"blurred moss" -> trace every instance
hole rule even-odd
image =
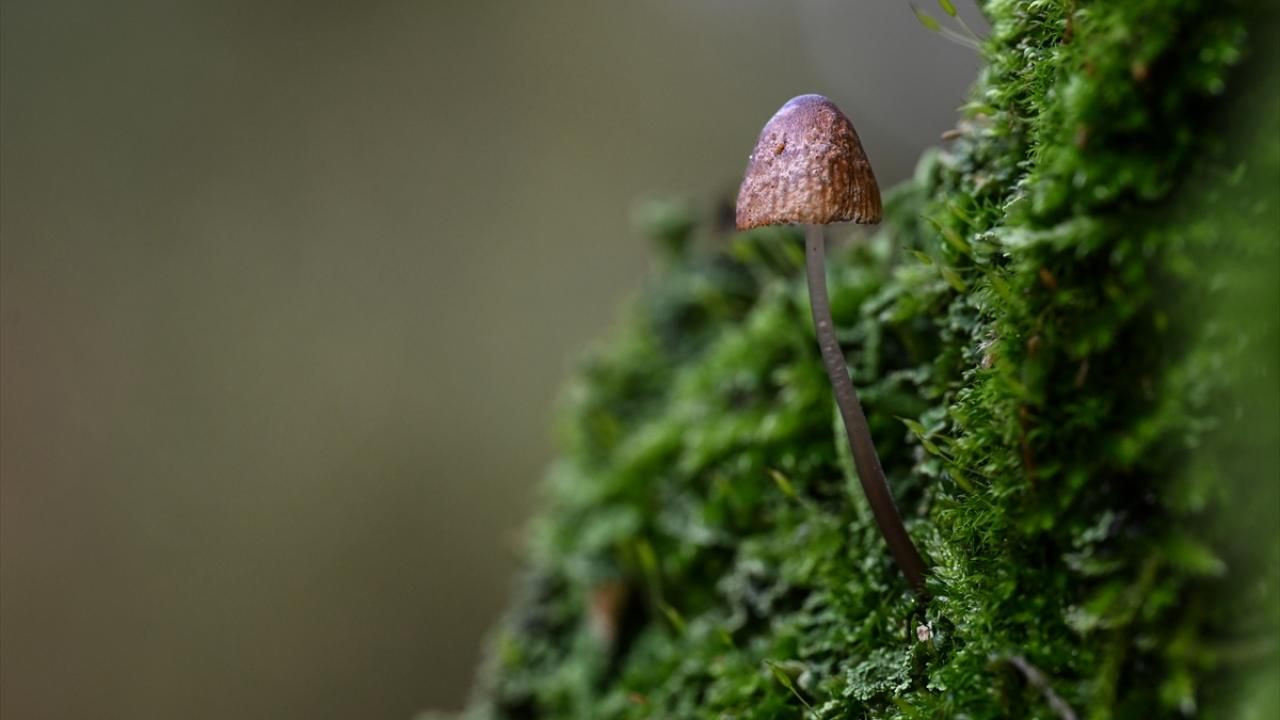
[[[690,203],[684,199],[676,197],[652,197],[636,203],[632,212],[632,225],[636,232],[654,243],[664,259],[679,259],[687,256],[698,223],[695,211]]]
[[[796,233],[777,228],[731,237],[723,250],[669,265],[632,309],[616,336],[591,354],[567,394],[561,457],[550,472],[545,510],[536,524],[522,596],[497,633],[473,715],[494,718],[1056,717],[1048,690],[1027,679],[1026,662],[1082,717],[1264,716],[1275,707],[1280,555],[1279,385],[1280,113],[1274,92],[1275,9],[1258,3],[1148,0],[1104,3],[992,0],[985,68],[949,144],[923,157],[915,179],[887,193],[885,224],[832,258],[833,310],[899,506],[930,562],[932,599],[921,615],[905,591],[853,481],[811,330]],[[693,231],[670,206],[646,223],[666,246]],[[599,589],[620,582],[627,595],[601,610]]]

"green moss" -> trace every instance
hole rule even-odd
[[[887,193],[886,222],[830,262],[834,313],[898,504],[931,566],[931,602],[922,610],[907,596],[853,478],[810,324],[797,234],[776,228],[716,240],[716,252],[690,252],[691,226],[669,207],[652,215],[668,264],[632,309],[615,338],[591,354],[567,394],[561,457],[551,470],[545,508],[535,525],[523,594],[498,632],[473,715],[496,718],[1055,717],[1048,698],[1007,659],[1025,657],[1082,717],[1237,716],[1277,707],[1264,680],[1277,669],[1280,489],[1277,282],[1280,259],[1280,111],[1272,88],[1275,11],[1258,3],[1137,0],[1108,3],[992,0],[985,66],[953,140],[922,159],[915,179]]]

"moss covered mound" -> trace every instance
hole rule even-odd
[[[1216,0],[990,1],[986,65],[951,139],[921,160],[915,178],[886,195],[886,221],[871,234],[852,234],[829,263],[836,321],[899,507],[930,566],[930,601],[918,607],[892,563],[853,477],[810,323],[798,234],[777,228],[712,239],[710,251],[683,251],[696,228],[677,213],[660,216],[652,231],[671,249],[664,270],[632,308],[616,336],[589,357],[568,394],[562,454],[550,473],[545,510],[535,524],[521,597],[497,633],[472,715],[479,718],[1153,717],[1275,715],[1280,549],[1275,523],[1280,512],[1280,333],[1280,108],[1273,71],[1276,14],[1268,4]]]

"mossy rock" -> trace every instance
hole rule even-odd
[[[1280,409],[1280,103],[1277,99],[1277,10],[1269,3],[1212,0],[992,1],[984,5],[992,30],[981,47],[987,62],[950,140],[921,159],[915,178],[886,194],[886,221],[870,234],[854,231],[829,262],[835,319],[899,508],[930,566],[928,603],[916,604],[892,563],[853,477],[808,316],[799,234],[780,228],[729,236],[701,230],[674,209],[652,213],[667,262],[612,339],[589,356],[567,393],[561,455],[550,472],[545,506],[533,527],[523,592],[492,640],[491,658],[469,715],[478,718],[832,718],[1276,716],[1280,611]]]

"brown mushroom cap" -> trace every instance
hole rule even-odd
[[[849,221],[870,224],[880,222],[882,209],[878,185],[853,125],[832,101],[822,96],[810,94],[790,99],[764,126],[751,156],[737,200],[736,223],[739,230],[782,224],[824,224]]]

